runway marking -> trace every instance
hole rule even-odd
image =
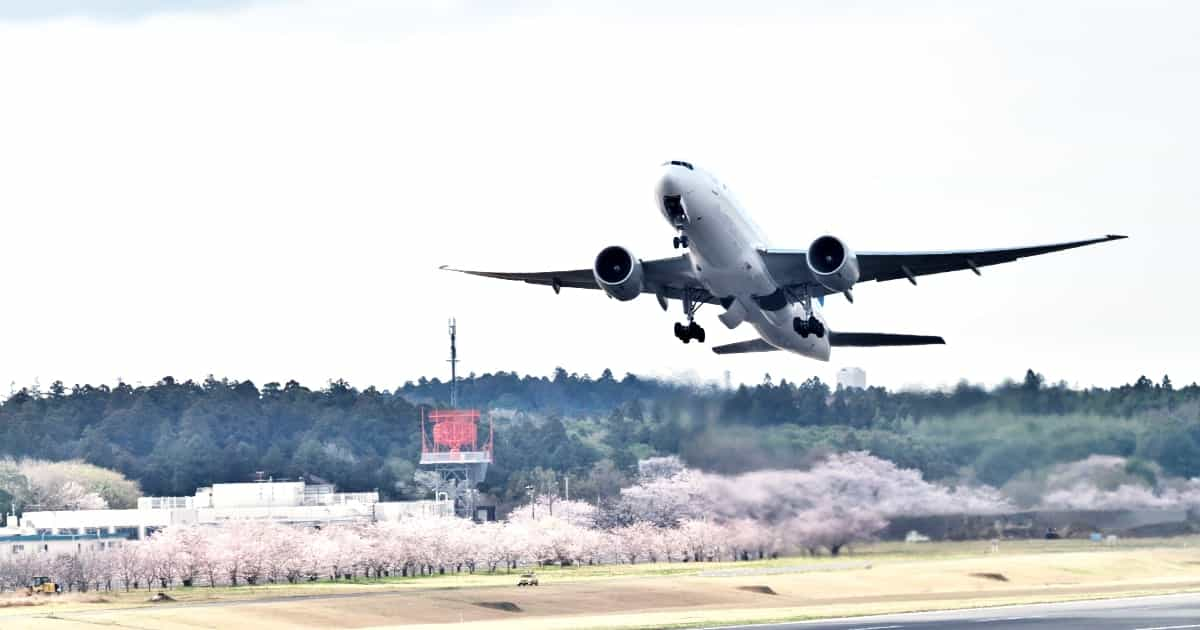
[[[852,630],[886,630],[891,629],[902,628],[902,625],[887,625],[885,626],[873,626],[857,628]]]
[[[1190,625],[1183,625],[1169,626],[1155,627],[1139,628],[1134,630],[1178,630],[1200,628],[1200,624],[1192,624]]]

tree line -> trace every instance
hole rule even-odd
[[[1144,376],[1119,387],[1076,389],[1029,371],[1023,378],[989,388],[964,383],[946,390],[837,389],[815,378],[797,382],[765,376],[760,384],[730,389],[603,373],[595,379],[558,368],[550,378],[501,373],[468,376],[460,382],[461,404],[489,409],[496,424],[496,459],[483,489],[506,507],[527,500],[528,487],[556,485],[570,475],[573,496],[593,501],[612,496],[635,480],[638,460],[676,454],[693,467],[729,474],[764,468],[801,468],[825,454],[865,450],[936,480],[978,482],[997,487],[1030,480],[1058,465],[1099,455],[1118,457],[1133,469],[1180,478],[1200,477],[1200,386],[1177,387],[1166,376],[1156,382]],[[64,385],[16,390],[0,404],[0,457],[78,460],[120,472],[149,495],[187,495],[210,483],[250,480],[258,470],[281,479],[315,474],[350,491],[377,489],[387,499],[421,498],[429,489],[413,480],[420,449],[419,420],[422,406],[445,406],[450,391],[436,379],[406,383],[392,391],[356,388],[339,379],[314,390],[293,381],[283,384],[209,378],[199,382],[165,378],[151,385]],[[13,499],[0,490],[0,508],[7,510]]]
[[[104,590],[185,586],[252,585],[332,579],[414,577],[463,572],[494,572],[547,564],[560,565],[754,560],[799,552],[839,554],[847,545],[872,538],[893,516],[956,513],[998,513],[1010,508],[1006,500],[990,488],[949,488],[921,480],[920,475],[864,453],[828,456],[808,472],[790,471],[782,481],[758,473],[732,478],[689,470],[674,456],[641,461],[636,482],[599,506],[543,493],[511,512],[503,521],[477,524],[467,519],[418,517],[389,522],[337,524],[319,528],[292,527],[271,521],[230,521],[210,526],[172,525],[142,541],[120,541],[114,546],[87,542],[66,554],[35,551],[0,554],[0,591],[21,589],[35,575],[59,575],[69,590]]]

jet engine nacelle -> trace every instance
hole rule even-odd
[[[818,238],[811,244],[807,252],[807,265],[817,281],[830,290],[840,292],[848,291],[859,279],[860,271],[856,256],[852,250],[836,237],[826,235]]]
[[[611,297],[623,301],[632,300],[643,292],[644,284],[644,275],[642,263],[625,248],[618,246],[611,246],[602,250],[596,257],[593,268],[594,277],[599,286]]]

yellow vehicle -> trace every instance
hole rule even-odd
[[[28,594],[32,595],[37,594],[56,594],[61,592],[61,585],[54,582],[48,577],[44,576],[37,576],[32,578],[29,586],[27,589]]]

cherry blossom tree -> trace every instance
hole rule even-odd
[[[144,548],[141,543],[130,541],[117,547],[114,554],[115,572],[121,581],[126,591],[136,587],[143,573],[146,562]]]
[[[639,521],[632,524],[616,529],[611,532],[613,539],[611,543],[614,547],[613,551],[622,559],[630,564],[636,564],[639,560],[652,561],[662,554],[661,547],[661,528],[647,521]]]
[[[792,520],[787,529],[791,544],[796,548],[806,549],[815,554],[818,549],[827,548],[832,556],[838,556],[843,548],[850,544],[869,540],[887,525],[887,521],[876,511],[868,507],[860,506],[844,506],[829,502],[797,516]]]

